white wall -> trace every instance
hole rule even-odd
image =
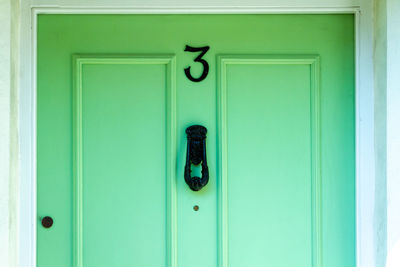
[[[400,267],[400,0],[375,0],[374,54],[375,74],[375,135],[376,179],[375,202],[375,237],[379,242],[380,246],[376,248],[376,267],[382,266],[395,267]],[[383,257],[387,254],[387,258]]]
[[[392,264],[396,261],[396,267],[400,266],[400,0],[387,0],[387,230],[388,234],[387,239],[387,247],[390,259],[388,263]]]
[[[12,23],[15,21],[19,21],[19,0],[0,0],[0,23],[1,27],[0,34],[0,266],[8,266],[12,267],[17,266],[18,257],[17,252],[18,241],[17,232],[18,223],[17,216],[18,195],[17,191],[18,185],[18,137],[17,133],[18,123],[18,116],[17,112],[18,108],[17,93],[18,59],[16,46],[19,33],[19,23]]]
[[[0,0],[0,23],[1,27],[0,34],[0,266],[9,266],[10,260],[10,246],[9,248],[10,230],[9,188],[10,162],[10,88],[11,84],[10,75],[11,58],[10,51],[11,21],[11,4],[10,0]]]
[[[387,204],[386,197],[386,171],[387,167],[386,162],[386,115],[386,100],[387,70],[386,64],[387,52],[386,43],[387,35],[387,25],[386,0],[375,0],[374,11],[374,93],[375,109],[374,113],[375,117],[375,181],[374,226],[374,238],[377,244],[375,248],[375,267],[385,266],[386,260],[386,243],[387,237],[386,216],[386,208]]]
[[[19,130],[18,97],[19,79],[17,78],[21,75],[19,66],[20,24],[20,0],[11,0],[11,33],[10,37],[11,57],[10,75],[11,79],[10,88],[10,154],[9,189],[9,215],[10,219],[9,232],[10,237],[9,242],[10,253],[9,254],[9,267],[17,267],[19,262],[18,260],[19,234],[19,214],[18,210],[19,204],[19,188],[20,184],[19,169],[20,156],[19,149],[19,138],[18,134]]]

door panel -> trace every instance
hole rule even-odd
[[[78,86],[74,100],[82,102],[75,105],[76,117],[82,119],[77,121],[76,143],[81,144],[81,149],[77,151],[75,161],[77,168],[75,175],[76,191],[81,193],[77,198],[81,200],[76,206],[76,231],[82,235],[77,234],[77,242],[83,246],[81,264],[85,266],[112,266],[117,262],[123,260],[126,266],[140,266],[144,265],[161,266],[166,260],[166,215],[168,210],[166,191],[168,179],[166,163],[167,131],[167,96],[172,94],[166,80],[171,73],[167,71],[167,62],[158,62],[154,59],[120,58],[115,59],[78,57],[75,62],[78,66],[76,71]],[[131,242],[135,240],[141,240],[141,242]],[[114,88],[118,83],[118,90]]]
[[[38,15],[37,138],[37,200],[38,220],[47,215],[54,217],[54,225],[47,230],[38,223],[38,267],[83,267],[113,266],[202,267],[277,266],[355,267],[354,68],[354,15],[325,15]],[[207,127],[207,154],[210,182],[199,192],[192,192],[183,180],[187,144],[185,129],[194,123]],[[186,44],[195,47],[210,46],[210,50],[203,56],[210,66],[209,75],[202,82],[194,83],[185,76],[184,69],[190,66],[193,77],[201,76],[202,66],[192,60],[200,53],[184,52]],[[195,174],[201,170],[193,167]]]
[[[319,98],[318,57],[284,56],[280,57],[242,56],[225,56],[220,58],[221,66],[221,142],[222,157],[221,210],[225,211],[220,231],[228,233],[222,239],[227,243],[221,247],[228,252],[226,260],[232,266],[312,266],[313,261],[317,262],[321,256],[316,248],[320,245],[320,224],[319,200],[315,201],[315,195],[319,193],[319,169],[317,165],[319,161],[319,135],[317,119],[319,115],[319,103],[311,100]],[[289,250],[292,257],[286,257]]]

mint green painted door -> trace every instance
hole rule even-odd
[[[353,15],[39,15],[38,22],[37,132],[37,267],[127,267],[253,267],[257,266],[302,267],[355,267],[355,261],[354,32]],[[207,127],[207,154],[210,182],[199,192],[191,191],[183,179],[186,154],[186,128],[194,123]],[[210,46],[210,50],[203,56],[210,66],[208,75],[202,82],[192,82],[185,76],[184,69],[190,66],[193,77],[199,77],[203,70],[202,64],[192,61],[199,54],[184,51],[186,44],[195,47]],[[40,220],[45,216],[51,216],[55,222],[50,228],[43,227]],[[193,166],[193,173],[200,173],[201,169]]]

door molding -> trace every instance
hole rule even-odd
[[[218,177],[218,208],[219,212],[218,216],[219,256],[219,263],[218,267],[228,267],[228,233],[229,229],[228,218],[228,164],[227,125],[228,121],[227,116],[227,82],[226,77],[228,65],[238,65],[242,64],[249,65],[253,64],[262,65],[275,65],[279,64],[292,65],[308,65],[310,68],[310,92],[311,96],[310,100],[311,150],[311,219],[312,229],[311,233],[312,261],[312,267],[322,267],[322,207],[321,203],[322,197],[321,165],[320,140],[321,136],[320,121],[320,57],[316,55],[237,55],[219,55],[217,58],[217,84],[218,128],[218,160],[219,166]]]
[[[22,1],[20,9],[20,36],[18,53],[20,73],[16,78],[19,90],[19,101],[18,105],[19,115],[20,173],[18,204],[18,247],[19,261],[18,266],[25,267],[36,267],[36,228],[38,221],[36,213],[36,85],[36,53],[37,15],[42,14],[354,14],[356,47],[355,48],[355,91],[356,165],[356,243],[357,267],[375,266],[375,248],[379,245],[375,239],[374,222],[375,189],[374,142],[374,99],[373,76],[373,40],[372,1],[344,0],[330,0],[322,2],[315,0],[303,0],[295,1],[289,0],[273,1],[249,0],[244,3],[198,0],[195,5],[189,5],[176,2],[148,1],[139,0],[135,2],[124,0],[105,1],[89,0],[74,1],[60,0],[32,0]]]
[[[102,56],[82,55],[74,55],[73,58],[73,85],[73,129],[73,185],[74,189],[73,206],[73,266],[78,267],[83,267],[83,201],[84,197],[83,192],[83,122],[82,105],[83,69],[84,65],[104,65],[108,64],[115,65],[141,65],[145,64],[160,65],[164,65],[166,69],[167,84],[166,91],[166,155],[176,155],[176,90],[175,71],[176,59],[174,55],[144,56],[120,56],[106,55]],[[177,215],[176,204],[176,176],[176,157],[169,157],[166,163],[166,212],[167,216],[166,220],[167,238],[167,266],[176,267],[177,245],[177,224],[176,219]]]

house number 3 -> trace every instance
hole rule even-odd
[[[191,68],[190,66],[184,69],[185,74],[188,79],[193,82],[199,82],[203,80],[207,77],[209,70],[209,65],[207,61],[202,58],[207,52],[210,48],[209,46],[201,47],[193,47],[186,45],[185,50],[183,51],[190,52],[201,52],[194,60],[194,62],[198,62],[202,64],[203,66],[203,71],[199,78],[194,78],[191,74],[190,70]]]

